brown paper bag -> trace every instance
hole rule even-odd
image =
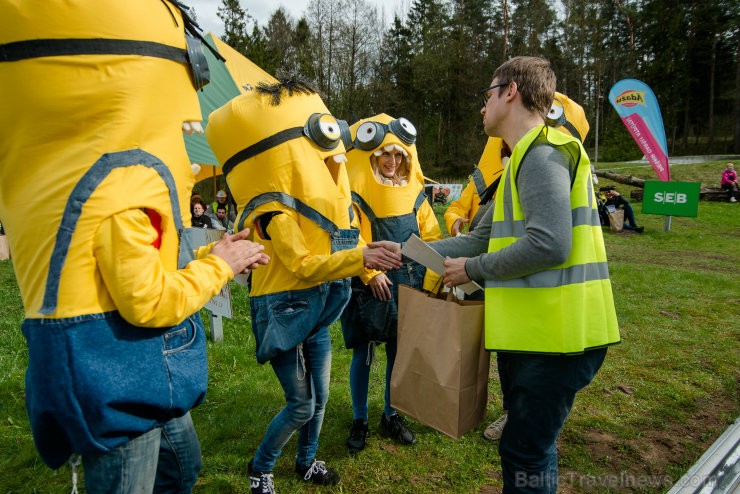
[[[615,211],[609,213],[610,231],[617,233],[623,231],[624,219],[624,210],[620,209],[616,209]]]
[[[401,284],[399,288],[398,323],[398,348],[391,380],[391,404],[397,410],[435,429],[456,439],[479,424],[485,416],[487,400],[487,386],[490,357],[484,346],[484,307],[482,301],[458,301],[454,296],[449,300],[439,298]]]
[[[0,235],[0,260],[8,260],[10,257],[8,242],[7,241],[7,237],[4,235]]]

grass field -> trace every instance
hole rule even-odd
[[[606,362],[593,383],[580,394],[559,441],[561,480],[560,493],[664,493],[740,414],[739,392],[740,330],[740,285],[738,281],[740,226],[740,204],[701,202],[697,218],[673,218],[671,232],[664,232],[664,217],[643,215],[639,204],[634,204],[639,224],[646,226],[642,236],[604,232],[623,343],[610,349]],[[304,486],[292,472],[296,442],[291,440],[275,469],[277,492],[387,493],[492,493],[501,491],[500,464],[496,445],[481,437],[486,422],[456,441],[412,421],[419,443],[412,447],[400,447],[376,434],[382,406],[384,352],[380,351],[372,372],[370,401],[371,429],[367,450],[350,458],[344,444],[352,417],[349,384],[350,352],[343,348],[340,328],[332,326],[334,348],[331,393],[318,456],[340,472],[343,482],[333,489]],[[283,404],[282,393],[270,367],[256,364],[245,290],[234,284],[234,319],[224,321],[224,342],[209,343],[210,383],[207,401],[192,413],[202,442],[204,464],[196,493],[247,493],[250,487],[245,468],[269,421]],[[71,472],[67,466],[53,472],[42,463],[34,450],[24,406],[24,376],[27,354],[20,328],[23,312],[10,261],[0,265],[0,493],[69,493]],[[716,186],[723,164],[716,162],[673,167],[673,180],[693,180]],[[629,164],[600,164],[600,168],[651,179],[655,176],[648,166]],[[491,368],[488,421],[500,415],[501,403],[496,372]],[[628,198],[629,187],[617,185]]]

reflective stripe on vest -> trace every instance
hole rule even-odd
[[[602,233],[594,198],[589,162],[580,143],[571,137],[551,129],[539,128],[531,131],[517,144],[497,190],[489,252],[496,252],[512,244],[526,235],[526,220],[519,201],[516,179],[519,168],[531,148],[540,145],[559,147],[571,162],[571,185],[572,249],[566,262],[554,268],[511,280],[487,280],[485,293],[486,311],[486,348],[490,350],[540,353],[573,354],[619,342],[619,335]]]

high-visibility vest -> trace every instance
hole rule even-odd
[[[525,235],[525,219],[520,202],[516,181],[518,169],[532,145],[549,145],[558,147],[577,164],[571,182],[572,248],[568,259],[561,265],[522,277],[508,280],[487,280],[485,291],[486,321],[486,348],[490,350],[558,354],[576,354],[590,349],[618,343],[620,339],[603,238],[591,180],[590,162],[580,142],[564,133],[543,126],[532,129],[516,145],[498,188],[496,202],[494,206],[492,234],[489,243],[489,252],[496,252],[512,244]]]

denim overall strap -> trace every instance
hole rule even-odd
[[[334,223],[319,212],[296,198],[283,192],[267,192],[259,195],[253,198],[245,207],[240,216],[238,224],[239,230],[242,230],[247,217],[258,207],[269,202],[277,202],[296,211],[296,212],[316,223],[319,227],[331,234],[340,230]]]
[[[485,191],[487,187],[482,171],[477,167],[471,175],[471,179],[473,182],[478,196],[481,196]]]
[[[368,218],[371,223],[377,219],[377,216],[372,209],[368,203],[357,193],[353,191],[351,194],[352,201],[358,205]]]
[[[149,167],[157,171],[160,177],[168,187],[174,220],[179,237],[182,234],[183,227],[174,179],[168,167],[155,156],[140,149],[133,149],[124,151],[103,154],[84,175],[75,186],[68,199],[57,234],[53,251],[51,256],[43,303],[39,313],[45,315],[50,315],[56,310],[61,273],[64,265],[70,244],[84,205],[92,194],[112,170],[123,167],[138,165]],[[186,262],[181,258],[178,263]]]
[[[291,195],[281,192],[270,192],[258,195],[249,202],[241,213],[239,221],[239,230],[243,229],[246,219],[257,207],[270,202],[277,202],[292,209],[312,221],[329,234],[332,248],[332,253],[342,250],[349,249],[356,247],[359,239],[359,229],[354,228],[346,229],[341,229],[334,223],[319,212]],[[351,205],[348,212],[351,221],[354,215]]]
[[[424,190],[422,190],[417,197],[417,198],[414,205],[414,213],[418,212],[418,211],[421,206],[427,199],[427,198],[426,194]]]

